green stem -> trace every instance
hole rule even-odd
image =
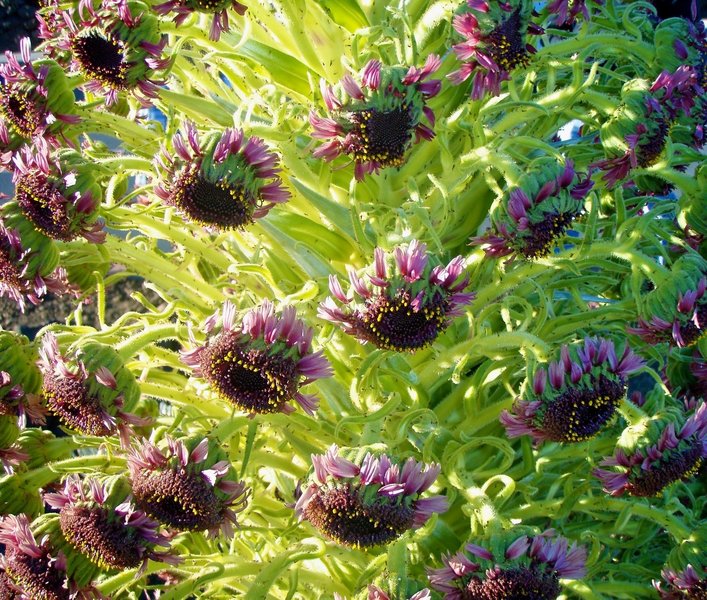
[[[630,425],[636,425],[644,421],[648,417],[641,409],[631,402],[628,398],[624,398],[618,409],[619,412]]]
[[[207,417],[215,418],[221,420],[229,417],[228,413],[219,405],[215,405],[208,402],[195,396],[191,392],[187,392],[182,388],[174,387],[160,383],[156,383],[149,381],[139,382],[143,394],[167,401],[177,406],[188,406],[196,408]]]
[[[93,162],[99,167],[108,167],[113,174],[116,170],[124,170],[139,171],[149,173],[153,173],[153,166],[151,161],[146,158],[132,155],[115,155],[108,157],[94,160]]]
[[[146,346],[156,341],[164,339],[179,339],[179,324],[167,322],[161,324],[149,326],[142,331],[127,338],[114,346],[116,350],[124,361],[135,355],[140,350]]]
[[[87,132],[103,133],[117,138],[127,143],[130,148],[141,148],[146,156],[153,157],[158,148],[159,142],[159,135],[137,123],[114,114],[98,110],[88,110],[84,108],[78,108],[77,113],[82,120],[75,128]]]
[[[577,36],[563,41],[555,42],[539,50],[534,59],[538,60],[548,55],[572,55],[588,49],[592,44],[613,50],[624,50],[626,55],[635,55],[646,63],[650,63],[654,58],[654,48],[646,43],[630,39],[623,35],[611,34],[594,34],[585,36]]]

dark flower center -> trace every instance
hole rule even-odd
[[[524,42],[521,26],[520,6],[510,16],[485,37],[486,46],[484,50],[488,53],[501,70],[509,72],[517,67],[529,65],[529,55]]]
[[[109,35],[105,35],[95,32],[75,37],[72,41],[71,47],[75,58],[83,70],[91,77],[99,81],[110,88],[118,90],[123,89],[127,86],[126,75],[129,66],[125,59],[124,43]]]
[[[54,239],[68,241],[75,238],[76,234],[71,231],[71,221],[67,213],[67,200],[63,195],[43,174],[37,172],[23,175],[16,184],[15,198],[24,214],[40,232]]]
[[[703,463],[702,448],[702,442],[693,440],[688,447],[681,450],[675,449],[667,452],[655,463],[648,470],[640,469],[633,471],[629,476],[629,482],[625,488],[632,495],[640,497],[655,497],[667,486],[679,480],[688,480],[697,473]]]
[[[429,299],[425,300],[419,310],[415,310],[411,304],[412,300],[410,292],[402,290],[392,299],[383,295],[368,300],[366,309],[360,320],[357,333],[362,338],[372,342],[379,348],[400,351],[417,350],[433,342],[447,326],[446,312],[448,307],[446,298],[442,294],[436,293]]]
[[[638,145],[636,149],[636,160],[639,167],[644,168],[653,164],[657,161],[665,146],[670,125],[667,118],[658,116],[655,122],[659,128],[650,136],[648,140]]]
[[[625,395],[626,386],[622,383],[611,380],[600,374],[599,378],[593,379],[591,389],[577,388],[569,388],[560,393],[554,401],[548,405],[542,417],[541,428],[551,441],[571,443],[588,440],[598,433],[611,419],[614,415],[617,407]]]
[[[395,166],[401,166],[404,162],[404,155],[411,141],[414,128],[410,107],[405,105],[383,112],[373,108],[359,111],[352,113],[351,120],[354,126],[344,142],[345,151],[353,156],[356,161],[363,162],[375,161],[384,167]]]
[[[223,521],[221,501],[216,497],[213,487],[197,474],[191,473],[181,466],[179,468],[156,471],[141,470],[132,480],[132,489],[137,505],[150,516],[172,527],[182,530],[201,531],[218,526]]]
[[[0,571],[0,600],[15,600],[19,598],[19,594],[13,589],[12,585],[12,581],[6,573],[5,571]]]
[[[310,501],[304,509],[304,517],[315,527],[329,538],[340,544],[357,548],[362,547],[370,547],[385,544],[397,538],[412,527],[414,518],[414,509],[383,497],[378,497],[371,503],[363,502],[362,490],[348,486],[335,488],[320,487],[318,492]]]
[[[69,600],[70,596],[69,590],[63,587],[65,574],[52,566],[47,546],[41,546],[42,556],[35,558],[22,552],[11,549],[6,549],[6,557],[5,572],[10,581],[17,587],[21,589],[26,596],[35,600]],[[19,594],[10,593],[6,598],[19,598]],[[4,585],[5,589],[9,587],[5,581]],[[4,587],[0,585],[0,591]]]
[[[578,212],[554,212],[550,213],[545,213],[542,220],[536,223],[530,222],[527,230],[522,231],[523,235],[516,236],[518,250],[526,259],[531,260],[541,258],[547,255],[555,245],[558,239],[563,236],[567,228],[577,216]]]
[[[228,331],[222,333],[203,350],[201,368],[207,381],[214,387],[221,397],[243,410],[253,413],[270,413],[280,411],[283,405],[294,397],[299,386],[299,377],[296,372],[296,361],[278,352],[269,355],[266,350],[254,348],[237,333]]]
[[[115,431],[115,426],[106,422],[106,415],[98,396],[89,394],[85,386],[81,381],[68,377],[63,377],[52,374],[44,376],[43,396],[50,411],[54,413],[69,428],[80,432],[85,435],[104,436],[112,435]]]
[[[562,590],[557,578],[554,574],[543,573],[536,568],[529,568],[521,567],[504,570],[497,567],[487,571],[485,581],[474,575],[460,595],[463,600],[555,600]]]
[[[0,289],[1,295],[7,294],[14,299],[21,296],[25,288],[18,265],[17,258],[14,257],[15,252],[10,246],[4,236],[0,235]]]
[[[707,333],[707,302],[702,302],[695,307],[695,316],[685,323],[680,325],[680,332],[685,346],[692,346],[702,339]]]
[[[60,525],[63,533],[68,542],[95,564],[102,568],[131,569],[141,564],[144,549],[140,537],[133,528],[129,528],[114,520],[110,519],[108,511],[98,507],[74,506],[66,506],[60,512]]]
[[[688,591],[686,589],[684,597],[688,600],[707,600],[707,579],[704,579],[692,585]]]
[[[44,129],[45,124],[44,120],[45,116],[45,112],[34,102],[31,95],[27,92],[15,86],[2,86],[0,89],[0,110],[13,128],[20,135],[25,138],[30,138]]]
[[[203,225],[218,227],[222,229],[241,228],[248,224],[253,222],[253,214],[256,202],[249,191],[240,183],[230,183],[225,180],[214,183],[204,178],[197,165],[193,165],[181,172],[173,188],[171,203],[186,214],[192,220]]]

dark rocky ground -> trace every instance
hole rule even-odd
[[[38,40],[35,33],[36,25],[35,13],[39,6],[39,0],[0,0],[0,50],[10,50],[17,51],[19,48],[19,42],[22,37],[29,36],[32,40],[33,46],[37,44]]]

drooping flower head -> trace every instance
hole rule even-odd
[[[22,312],[27,302],[36,305],[40,303],[47,292],[64,293],[72,291],[68,283],[64,269],[58,266],[59,260],[59,253],[53,241],[35,230],[33,225],[26,220],[19,210],[12,208],[13,203],[6,203],[2,208],[0,219],[0,296],[7,297],[16,302]]]
[[[475,294],[462,291],[468,286],[469,278],[463,275],[464,259],[458,255],[445,266],[429,253],[425,244],[414,240],[405,247],[397,247],[393,253],[395,265],[391,270],[389,258],[382,249],[376,247],[373,269],[367,281],[352,268],[348,268],[349,278],[354,297],[350,298],[344,292],[336,276],[330,274],[329,285],[331,296],[320,305],[318,313],[320,317],[336,323],[348,334],[352,335],[364,343],[369,342],[380,348],[398,351],[415,351],[431,343],[449,326],[451,319],[462,314],[463,307],[473,300]],[[361,300],[355,301],[357,295]]]
[[[52,20],[53,27],[40,28],[40,35],[45,36],[45,45],[50,52],[58,57],[64,56],[71,61],[72,70],[83,74],[89,81],[84,86],[85,90],[105,97],[106,105],[112,105],[117,101],[119,92],[131,92],[142,104],[149,104],[151,100],[158,97],[159,83],[154,77],[169,66],[169,60],[161,57],[167,40],[159,32],[159,21],[146,4],[137,0],[82,0],[77,10],[62,11],[63,20]],[[50,4],[43,12],[47,13],[58,9]]]
[[[707,266],[699,257],[692,255],[681,256],[673,265],[669,279],[663,282],[647,295],[637,327],[627,327],[627,332],[638,336],[650,344],[667,343],[681,347],[694,346],[707,332]]]
[[[15,200],[24,215],[38,231],[55,240],[70,241],[80,235],[92,242],[101,243],[106,236],[102,229],[102,223],[96,220],[98,207],[102,194],[90,165],[77,151],[65,150],[52,154],[46,144],[38,140],[31,149],[25,146],[14,158],[15,168],[13,177],[15,186]]]
[[[77,123],[79,118],[74,115],[75,102],[73,91],[60,65],[53,61],[45,59],[33,62],[31,58],[31,47],[29,38],[22,38],[20,45],[21,64],[9,50],[5,53],[6,61],[0,65],[0,116],[8,125],[10,130],[25,140],[45,136],[50,141],[57,143],[57,137],[67,123]]]
[[[546,7],[547,12],[551,15],[551,20],[552,26],[564,29],[571,29],[576,23],[580,14],[586,22],[590,20],[590,12],[586,0],[553,0]],[[603,4],[603,0],[596,0],[596,4]]]
[[[447,511],[447,501],[445,496],[420,497],[434,482],[441,470],[438,464],[427,465],[410,458],[403,462],[398,462],[384,454],[366,453],[362,460],[352,461],[339,455],[338,446],[332,445],[324,455],[311,455],[315,479],[304,488],[296,503],[295,511],[300,521],[307,520],[325,536],[342,545],[357,548],[366,548],[389,543],[411,529],[421,528],[434,513]]]
[[[230,31],[228,12],[230,8],[240,15],[246,13],[247,7],[236,0],[168,0],[153,7],[156,13],[163,15],[175,14],[173,20],[177,26],[181,25],[191,14],[195,12],[213,15],[209,35],[209,40],[218,41],[222,31]]]
[[[518,255],[528,260],[540,259],[550,253],[572,223],[582,213],[584,201],[593,184],[589,178],[584,178],[575,172],[572,160],[567,160],[563,166],[552,159],[544,159],[520,177],[519,186],[507,189],[498,208],[492,215],[492,228],[482,236],[472,238],[472,243],[485,245],[485,253],[491,257]]]
[[[707,405],[702,400],[685,402],[685,410],[670,408],[656,413],[642,425],[642,429],[637,433],[629,428],[621,439],[613,457],[606,458],[599,464],[613,470],[595,469],[594,474],[602,483],[605,491],[613,496],[620,496],[625,493],[639,497],[653,497],[659,495],[668,486],[680,480],[686,481],[696,474],[707,456]]]
[[[36,396],[41,386],[41,374],[35,364],[36,358],[36,352],[26,337],[9,331],[0,330],[0,421],[7,420],[16,424],[20,428],[26,427],[28,419],[36,423],[44,423],[44,414]],[[0,448],[8,440],[0,433]]]
[[[547,367],[538,367],[530,374],[522,397],[516,400],[512,414],[504,410],[500,419],[510,438],[530,434],[536,443],[551,441],[566,443],[582,442],[596,435],[613,417],[619,404],[626,395],[628,376],[642,366],[644,361],[634,354],[627,344],[619,355],[613,342],[605,339],[586,338],[583,345],[562,346],[560,360],[550,363]]]
[[[512,0],[508,2],[497,0],[467,0],[465,11],[455,16],[453,22],[453,28],[466,39],[452,48],[462,64],[459,69],[448,76],[454,84],[460,84],[473,76],[471,95],[472,99],[478,100],[489,94],[495,96],[501,93],[500,86],[502,82],[510,79],[510,73],[517,68],[528,66],[531,54],[537,51],[528,41],[528,36],[543,33],[542,28],[530,21],[533,4],[524,0]]]
[[[243,227],[264,216],[277,204],[286,202],[290,195],[279,177],[278,156],[269,150],[261,139],[256,137],[246,138],[242,130],[229,128],[218,134],[209,134],[202,142],[193,123],[187,121],[180,132],[172,138],[173,154],[164,145],[156,159],[156,165],[160,175],[159,183],[155,186],[155,193],[168,204],[177,208],[186,218],[206,226],[221,230]]]
[[[77,475],[70,475],[65,479],[63,491],[44,494],[44,500],[50,507],[59,510],[59,522],[63,536],[72,547],[102,569],[128,569],[146,566],[148,559],[176,564],[181,560],[170,552],[157,551],[156,547],[170,548],[170,541],[158,531],[160,524],[135,507],[128,498],[115,506],[103,484],[96,479],[81,480]]]
[[[0,594],[3,599],[68,600],[71,596],[66,574],[66,563],[62,554],[55,555],[46,538],[38,544],[31,530],[28,518],[23,514],[16,516],[12,515],[4,517],[0,522],[0,543],[5,544],[5,553],[0,558]]]
[[[542,534],[533,536],[525,535],[517,538],[511,543],[493,540],[493,552],[485,547],[471,543],[466,545],[465,552],[460,551],[454,555],[443,557],[444,568],[428,570],[429,581],[434,589],[444,593],[444,600],[506,600],[519,598],[531,598],[535,600],[555,600],[561,592],[560,579],[578,579],[584,577],[587,553],[585,548],[560,536],[555,536],[550,529]]]
[[[118,354],[110,347],[94,342],[84,343],[79,351],[64,355],[60,351],[56,337],[50,332],[43,336],[38,364],[43,376],[42,396],[49,411],[57,416],[66,427],[86,435],[99,436],[119,435],[122,447],[127,447],[130,441],[131,425],[144,426],[150,423],[149,419],[141,418],[127,412],[138,401],[140,390],[133,375],[123,364]]]
[[[438,56],[430,54],[422,68],[383,67],[378,60],[370,60],[362,71],[358,82],[350,75],[345,75],[341,81],[339,94],[322,80],[321,86],[322,94],[330,116],[322,117],[313,111],[309,119],[314,130],[313,137],[327,141],[314,151],[314,156],[330,161],[343,154],[355,162],[355,178],[362,181],[366,174],[377,173],[383,168],[403,166],[410,145],[424,139],[433,139],[434,112],[426,105],[427,100],[438,94],[442,85],[439,80],[425,80],[440,67],[441,62]],[[429,122],[430,126],[423,124],[423,117]]]
[[[234,305],[227,301],[222,309],[222,326],[219,333],[212,334],[219,313],[207,320],[204,331],[209,337],[205,344],[182,353],[182,361],[193,368],[193,374],[206,380],[220,397],[242,410],[252,413],[292,412],[294,408],[289,403],[294,400],[309,414],[315,414],[319,399],[314,395],[300,393],[299,388],[317,379],[331,376],[331,367],[321,351],[313,352],[311,346],[313,330],[296,317],[296,309],[289,305],[278,314],[271,302],[265,301],[258,307],[247,312],[237,327]]]
[[[653,585],[660,595],[661,600],[702,600],[707,597],[707,568],[697,569],[689,564],[684,570],[678,571],[668,568],[664,569],[661,574],[664,582],[653,581]]]
[[[149,516],[177,530],[204,531],[208,529],[213,536],[221,530],[229,537],[233,535],[232,523],[237,525],[237,513],[243,510],[247,505],[248,490],[243,482],[228,477],[231,466],[228,460],[216,460],[219,451],[205,438],[196,444],[166,437],[167,450],[161,450],[153,443],[144,439],[133,446],[129,452],[128,463],[133,497],[137,506]]]

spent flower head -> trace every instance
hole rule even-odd
[[[177,530],[203,531],[208,530],[213,536],[221,531],[229,537],[233,536],[233,525],[238,525],[237,514],[246,508],[249,491],[245,484],[230,477],[231,465],[228,460],[216,460],[219,451],[204,437],[198,444],[166,437],[166,449],[161,450],[157,445],[145,439],[134,444],[129,451],[128,462],[133,498],[137,506],[149,516]]]
[[[352,335],[364,343],[369,342],[380,348],[398,351],[415,351],[433,342],[449,325],[452,319],[463,314],[463,307],[472,301],[475,293],[464,292],[470,279],[463,275],[464,259],[458,255],[445,266],[427,251],[427,245],[414,240],[406,246],[396,248],[393,253],[395,266],[391,269],[389,258],[381,248],[375,248],[373,271],[367,277],[368,281],[349,266],[348,271],[353,298],[346,295],[336,275],[329,275],[329,288],[333,297],[328,297],[319,307],[319,316],[338,325],[348,334]]]
[[[330,116],[324,118],[312,110],[309,119],[314,130],[313,137],[327,141],[314,151],[314,156],[330,161],[344,154],[355,162],[355,179],[362,180],[367,174],[378,173],[382,168],[403,166],[407,152],[411,145],[423,139],[430,140],[436,135],[431,128],[435,121],[434,112],[426,105],[427,101],[439,93],[442,83],[438,80],[427,80],[439,67],[441,63],[439,56],[429,55],[422,68],[385,67],[376,59],[368,62],[361,72],[358,81],[348,74],[343,77],[340,85],[341,93],[337,94],[333,88],[322,81],[321,86],[322,94]],[[423,117],[427,120],[429,126],[423,123]]]
[[[546,441],[569,443],[585,441],[599,433],[612,419],[620,402],[625,398],[628,376],[643,365],[644,361],[632,352],[627,343],[619,353],[611,340],[597,338],[585,338],[583,345],[562,346],[559,360],[544,367],[537,367],[529,375],[524,393],[515,403],[512,412],[503,411],[500,418],[510,438],[529,434],[537,444]]]
[[[194,124],[188,121],[182,125],[182,131],[175,134],[172,139],[173,153],[164,144],[155,161],[159,174],[159,181],[155,187],[155,194],[168,204],[177,208],[187,219],[218,230],[242,228],[267,214],[275,205],[286,202],[290,195],[279,177],[278,156],[269,150],[263,141],[256,137],[246,137],[241,129],[226,128],[221,134],[212,133],[201,140]]]
[[[301,492],[295,506],[295,512],[300,521],[307,520],[324,535],[342,545],[357,548],[365,548],[387,544],[411,529],[422,527],[433,514],[445,512],[448,506],[446,496],[419,497],[433,484],[442,469],[436,464],[424,464],[412,458],[399,462],[385,454],[366,453],[362,460],[354,462],[340,455],[337,445],[332,445],[324,454],[311,456],[315,477]]]
[[[227,300],[222,309],[207,320],[204,330],[208,337],[205,343],[182,353],[182,361],[193,369],[193,374],[206,380],[219,396],[240,409],[252,414],[283,412],[289,413],[296,409],[288,403],[295,401],[309,414],[314,414],[318,406],[318,398],[314,395],[300,393],[299,388],[319,378],[331,376],[331,367],[321,351],[313,352],[311,343],[314,331],[296,316],[296,309],[292,306],[285,307],[281,313],[276,312],[273,304],[266,300],[258,307],[248,311],[237,326],[235,306]],[[222,322],[221,330],[215,335],[212,331],[219,316]]]

